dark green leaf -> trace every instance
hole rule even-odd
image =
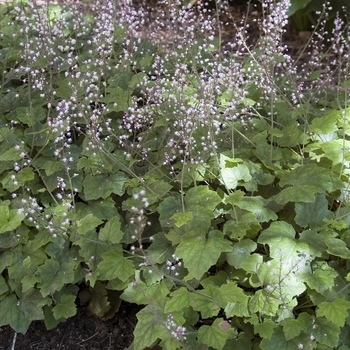
[[[64,319],[68,319],[70,317],[75,315],[76,313],[76,306],[75,302],[76,298],[74,295],[62,295],[60,298],[59,302],[53,307],[52,311],[56,320],[58,320],[62,318]]]
[[[326,199],[324,194],[316,194],[315,198],[313,203],[296,203],[295,208],[296,214],[295,221],[299,226],[304,227],[319,227],[324,225],[323,219],[329,219],[333,218],[333,213],[328,210],[328,202]]]
[[[291,185],[296,187],[307,186],[317,186],[318,190],[317,192],[320,193],[326,191],[330,192],[342,189],[344,186],[342,182],[337,175],[332,172],[331,170],[320,167],[316,165],[303,165],[297,167],[293,170],[283,175],[280,181],[280,186]]]
[[[315,195],[318,191],[317,187],[312,185],[306,186],[308,185],[306,185],[302,186],[288,187],[283,189],[275,196],[273,198],[277,203],[283,205],[289,202],[301,203],[312,203],[315,199]]]
[[[102,254],[102,261],[98,264],[97,268],[99,273],[100,278],[103,280],[111,280],[118,277],[121,281],[125,281],[135,273],[135,267],[131,260],[123,256],[121,249],[111,249]]]
[[[40,278],[40,283],[37,284],[43,297],[52,294],[57,291],[60,291],[62,287],[66,284],[74,282],[74,267],[73,263],[64,263],[61,265],[56,261],[52,259],[47,259],[45,263],[38,268],[38,275]]]
[[[260,344],[260,346],[261,350],[269,350],[273,349],[284,350],[299,350],[300,348],[299,344],[308,344],[310,335],[292,339],[287,341],[283,332],[282,327],[276,327],[270,339],[263,339]]]
[[[40,294],[37,290],[32,289],[27,292],[23,294],[22,298],[17,299],[15,294],[11,294],[7,296],[0,301],[0,326],[6,325],[10,325],[15,331],[15,332],[24,334],[28,331],[29,326],[33,320],[38,320],[43,319],[43,315],[42,310],[38,305],[43,299]]]
[[[320,343],[328,346],[332,349],[336,348],[338,344],[340,332],[340,327],[325,318],[321,317],[315,317],[315,326],[313,329],[313,334],[316,338],[316,341]],[[333,306],[328,311],[332,312]],[[340,316],[340,320],[342,318],[343,312]]]
[[[95,200],[101,198],[105,199],[112,193],[116,194],[120,196],[124,194],[124,184],[127,179],[123,172],[118,172],[120,173],[113,174],[109,176],[107,175],[87,175],[83,181],[85,200]]]

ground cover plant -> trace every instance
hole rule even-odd
[[[350,116],[349,97],[349,26],[336,16],[332,32],[325,33],[324,25],[330,8],[325,3],[313,34],[299,58],[290,57],[282,39],[288,20],[289,0],[262,2],[261,37],[255,46],[249,45],[247,23],[236,23],[236,35],[230,42],[222,43],[221,38],[225,29],[221,14],[229,18],[227,3],[218,1],[211,12],[201,5],[181,6],[180,2],[159,2],[150,12],[126,2],[103,1],[86,4],[81,2],[65,6],[36,6],[32,3],[1,7],[0,38],[0,221],[0,325],[9,325],[17,332],[25,333],[33,320],[43,320],[49,330],[75,314],[78,300],[87,303],[91,312],[104,319],[112,318],[122,300],[141,305],[132,349],[142,349],[156,345],[168,349],[349,349],[350,304],[349,155]]]

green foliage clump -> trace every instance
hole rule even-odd
[[[344,34],[344,24],[337,18],[332,40],[328,47],[316,39],[303,51],[307,58],[302,61],[289,55],[282,41],[288,15],[289,1],[267,2],[261,26],[262,35],[255,47],[248,46],[245,29],[238,27],[232,42],[220,43],[223,28],[219,15],[225,6],[207,14],[194,7],[190,8],[164,2],[151,13],[132,7],[126,2],[116,6],[112,0],[94,4],[84,11],[76,5],[61,7],[18,5],[0,8],[0,250],[0,325],[9,325],[17,332],[25,333],[33,320],[43,320],[49,330],[75,314],[77,299],[89,304],[89,309],[101,318],[113,317],[121,300],[142,305],[135,331],[134,349],[143,349],[157,344],[164,349],[349,349],[349,282],[350,244],[349,227],[350,111],[348,95],[349,85],[349,37]]]

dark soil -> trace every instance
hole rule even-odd
[[[119,310],[111,320],[104,321],[89,314],[84,306],[80,308],[75,316],[60,324],[54,330],[47,330],[43,321],[34,321],[25,335],[17,334],[8,326],[0,327],[0,349],[12,350],[27,350],[31,349],[44,350],[58,349],[63,350],[109,350],[128,349],[133,340],[133,330],[136,324],[136,314],[140,309],[131,304],[126,303],[122,303]]]
[[[9,350],[27,350],[31,349],[42,350],[50,349],[89,350],[108,350],[129,349],[133,339],[133,330],[137,321],[136,314],[140,309],[140,307],[123,302],[114,317],[108,321],[104,321],[90,314],[85,307],[79,307],[76,315],[65,322],[60,324],[54,330],[47,330],[43,321],[37,321],[33,322],[25,335],[21,334],[17,334],[8,326],[0,327],[0,350],[4,349]],[[254,20],[261,15],[257,8],[249,13],[246,10],[246,0],[237,2],[232,8],[233,20],[238,24],[243,16],[247,15],[247,21],[251,24],[249,33],[253,44],[259,36],[259,27]],[[308,33],[299,33],[289,29],[285,37],[285,41],[294,57],[299,54],[306,41],[304,37],[308,37]],[[223,41],[230,41],[234,36],[234,30],[233,26],[227,26],[223,33]],[[0,0],[0,3],[7,3],[3,0]]]

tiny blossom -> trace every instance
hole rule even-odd
[[[169,330],[171,335],[177,340],[182,341],[186,340],[186,335],[185,337],[186,331],[187,331],[185,327],[176,325],[176,324],[174,321],[173,315],[169,314],[165,323],[165,327]]]

